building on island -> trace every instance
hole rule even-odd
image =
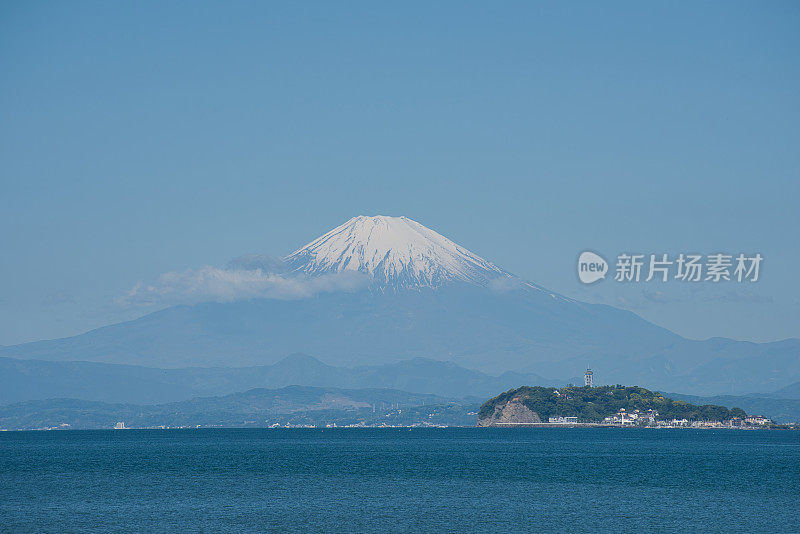
[[[603,422],[606,424],[612,424],[622,426],[628,425],[632,425],[636,423],[639,417],[638,413],[629,413],[622,407],[617,413],[617,414],[604,418]]]
[[[557,416],[555,417],[549,417],[548,422],[550,424],[577,424],[578,420],[577,416]]]
[[[593,373],[590,368],[589,369],[587,365],[587,369],[585,373],[585,386],[589,387],[593,387]]]
[[[116,429],[126,429],[129,428],[125,426],[125,423],[120,421],[115,424],[113,428]]]
[[[755,415],[746,417],[744,421],[748,424],[754,426],[766,426],[772,423],[770,419],[762,415]]]

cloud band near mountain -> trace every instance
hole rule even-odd
[[[117,304],[127,307],[162,305],[191,304],[203,302],[229,302],[259,298],[289,300],[309,298],[321,293],[338,292],[352,292],[367,286],[368,280],[365,275],[351,271],[314,277],[296,276],[282,272],[282,260],[261,256],[249,256],[231,260],[225,268],[209,266],[177,272],[165,272],[152,284],[138,283],[123,296],[117,299]]]

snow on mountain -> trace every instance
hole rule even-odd
[[[284,258],[292,272],[313,276],[350,271],[356,271],[369,275],[381,286],[397,288],[437,287],[450,282],[463,282],[487,287],[494,280],[513,277],[502,269],[417,222],[405,217],[373,216],[357,216],[330,231]]]

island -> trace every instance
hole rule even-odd
[[[477,414],[477,427],[595,427],[599,426],[618,427],[700,428],[768,428],[775,425],[770,419],[762,416],[749,416],[740,408],[730,408],[714,405],[695,405],[666,397],[660,393],[635,386],[570,386],[561,388],[524,386],[507,391],[485,402]]]

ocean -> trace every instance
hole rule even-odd
[[[0,531],[9,532],[139,531],[143,532],[256,531],[410,532],[587,532],[591,531],[728,532],[800,532],[800,432],[787,430],[761,431],[658,429],[495,429],[491,428],[357,429],[239,429],[0,432]]]

